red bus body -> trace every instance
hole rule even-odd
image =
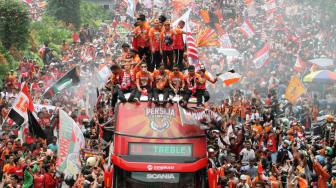
[[[117,108],[115,133],[114,138],[114,148],[112,156],[112,161],[114,166],[113,187],[166,187],[208,187],[205,179],[208,160],[206,154],[206,137],[203,130],[196,126],[184,126],[181,122],[177,104],[168,104],[164,106],[149,105],[147,101],[139,104],[131,103],[121,103]]]

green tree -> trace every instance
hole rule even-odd
[[[8,51],[2,46],[1,41],[0,42],[0,88],[3,87],[3,83],[2,81],[6,76],[9,70],[11,69],[15,70],[18,64],[17,63]]]
[[[49,0],[48,3],[47,13],[52,16],[53,16],[58,19],[63,21],[67,24],[72,24],[77,28],[81,27],[80,26],[81,19],[80,18],[80,4],[81,0]]]
[[[41,45],[45,42],[61,45],[63,40],[67,40],[67,39],[71,38],[71,30],[68,29],[63,22],[59,21],[52,17],[48,16],[43,16],[42,19],[31,24],[31,34],[33,38],[37,41],[39,46]]]
[[[81,22],[84,25],[88,25],[91,27],[98,28],[103,21],[108,19],[109,17],[109,13],[101,6],[97,6],[96,4],[88,2],[81,2],[80,6]]]
[[[0,40],[5,48],[8,50],[12,47],[19,49],[24,49],[27,43],[28,36],[29,32],[28,32],[30,21],[29,14],[25,5],[15,0],[0,0]]]

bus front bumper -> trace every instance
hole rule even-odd
[[[149,171],[158,172],[195,172],[203,168],[206,168],[208,164],[208,160],[207,158],[203,158],[196,161],[192,163],[160,163],[140,162],[135,162],[127,161],[118,156],[113,155],[115,156],[112,156],[112,160],[113,164],[124,170],[129,171],[130,171],[151,172]]]

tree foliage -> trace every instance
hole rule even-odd
[[[72,37],[71,36],[71,30],[68,29],[65,25],[65,24],[60,21],[58,21],[52,17],[48,16],[43,16],[42,19],[31,24],[31,34],[33,38],[33,40],[36,40],[39,46],[45,42],[56,44],[60,45],[64,39],[65,40]]]
[[[81,0],[49,0],[48,3],[47,13],[52,16],[53,16],[58,19],[63,21],[67,24],[72,24],[77,28],[81,27],[80,26],[81,19],[80,16],[80,6]]]
[[[87,2],[81,2],[80,6],[81,22],[84,25],[88,25],[91,27],[98,28],[101,23],[109,18],[109,14],[104,8],[93,3]]]
[[[0,0],[0,41],[7,50],[14,46],[17,49],[24,49],[27,43],[28,33],[30,23],[29,14],[25,5],[14,0]]]
[[[18,64],[7,50],[2,46],[1,41],[0,43],[0,86],[1,88],[3,84],[2,81],[3,79],[7,74],[10,69],[16,69],[16,68]]]

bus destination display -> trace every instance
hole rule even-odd
[[[191,157],[192,155],[192,144],[157,144],[137,143],[129,143],[129,155],[135,155],[142,156],[140,155],[159,156],[170,156],[187,157]]]

